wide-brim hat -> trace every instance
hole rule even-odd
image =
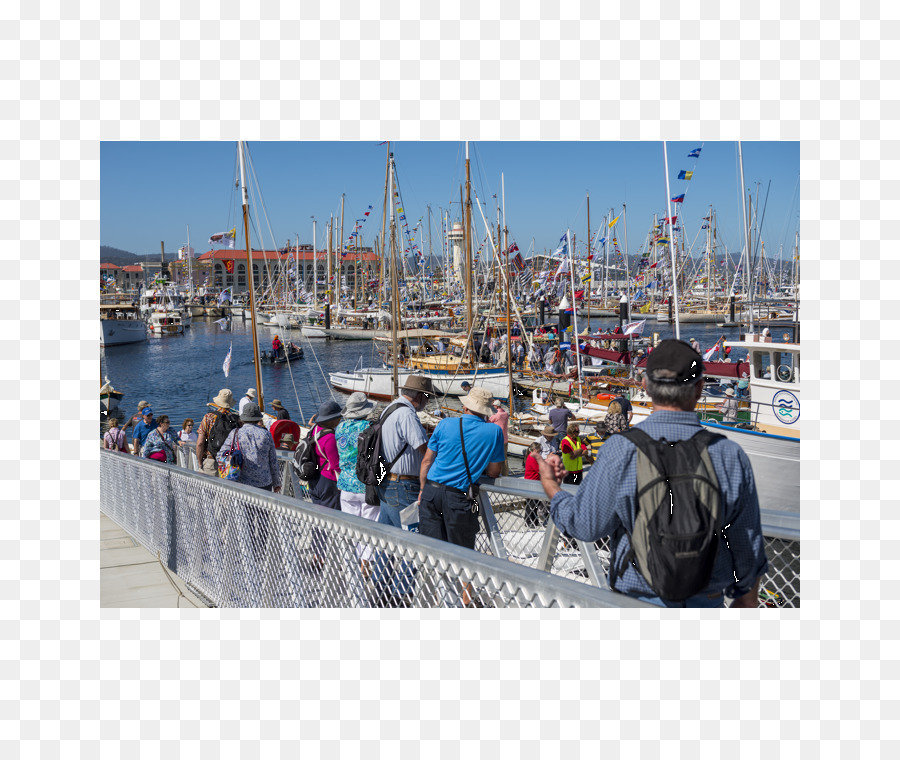
[[[434,391],[431,378],[423,375],[410,375],[400,389],[405,390],[433,395]]]
[[[222,408],[230,408],[235,405],[233,395],[230,389],[225,388],[220,390],[218,394],[208,406],[216,406]]]
[[[271,402],[271,406],[275,408],[282,409],[284,409],[280,400],[278,399],[273,399]]]
[[[333,419],[343,417],[343,412],[342,407],[333,400],[329,400],[320,405],[316,415],[316,423],[319,424]]]
[[[243,410],[240,414],[240,418],[241,422],[256,422],[262,420],[263,417],[258,405],[252,402],[246,404]]]
[[[468,394],[460,399],[462,405],[471,411],[487,416],[491,416],[494,412],[492,405],[494,398],[491,392],[480,386],[472,387]]]
[[[257,393],[255,389],[253,388],[249,388],[245,394],[251,398],[256,398]]]
[[[725,395],[729,396],[733,396],[735,392],[733,388],[730,387],[725,390]]]
[[[703,378],[704,365],[702,358],[698,352],[688,344],[683,341],[675,339],[668,339],[660,342],[648,358],[646,369],[651,380],[658,383],[673,384],[696,383]],[[674,373],[675,377],[659,377],[655,374],[657,370],[666,370]]]
[[[343,415],[344,419],[361,419],[366,418],[374,407],[374,403],[369,400],[363,392],[354,392],[348,399],[344,409]]]
[[[542,434],[546,436],[553,436],[557,435],[557,431],[555,429],[552,425],[547,425],[542,429]]]

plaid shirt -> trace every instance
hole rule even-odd
[[[611,565],[617,569],[617,590],[635,596],[656,596],[634,565],[623,566],[623,560],[630,550],[629,534],[634,527],[637,480],[635,446],[623,436],[613,435],[598,451],[595,461],[575,495],[561,491],[551,500],[550,509],[553,520],[560,529],[577,540],[596,541],[611,535]],[[749,459],[739,445],[727,439],[721,439],[711,444],[708,449],[713,468],[718,478],[722,501],[720,544],[709,585],[703,594],[724,593],[734,599],[750,591],[757,578],[765,573],[768,567],[761,527],[757,491]],[[657,411],[638,426],[654,439],[664,438],[670,441],[684,441],[703,429],[695,412]]]

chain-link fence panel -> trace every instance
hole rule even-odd
[[[285,461],[282,484],[288,494],[278,494],[226,481],[194,471],[105,450],[101,452],[101,510],[132,535],[209,604],[222,607],[641,607],[645,604],[604,590],[576,583],[534,569],[333,510],[324,509],[303,500],[304,490]]]

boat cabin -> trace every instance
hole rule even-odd
[[[794,343],[759,342],[758,336],[747,335],[744,341],[726,341],[724,345],[747,350],[753,421],[760,430],[771,434],[799,438],[801,416],[799,370],[800,344]]]

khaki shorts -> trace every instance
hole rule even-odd
[[[201,465],[201,471],[206,474],[216,477],[218,476],[217,468],[215,459],[209,457],[205,458]]]

